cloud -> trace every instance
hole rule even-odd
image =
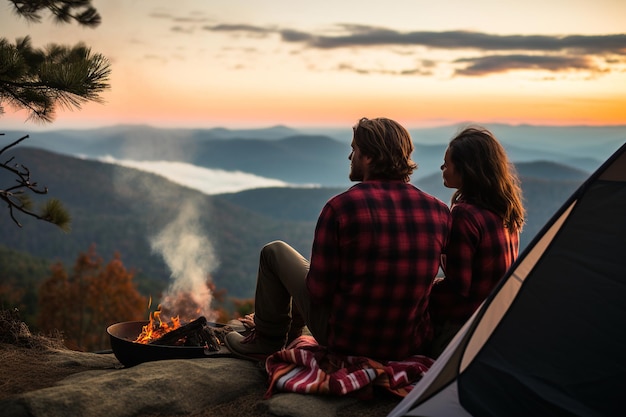
[[[206,23],[209,19],[203,16],[201,11],[197,11],[191,12],[189,16],[176,16],[168,12],[160,11],[156,11],[148,14],[149,18],[166,20],[175,24],[170,27],[170,31],[179,34],[192,34],[195,32],[196,24]]]
[[[261,35],[270,35],[276,33],[276,29],[245,24],[219,24],[217,25],[206,25],[202,27],[203,30],[215,32],[240,33],[238,34],[245,33],[256,36]]]
[[[279,32],[283,40],[287,42],[304,42],[310,44],[314,43],[315,37],[309,34],[302,32],[290,29],[286,29]]]
[[[148,14],[149,17],[157,19],[164,19],[168,20],[173,19],[173,15],[167,12],[156,11]]]
[[[589,58],[583,57],[521,55],[494,55],[475,58],[465,58],[456,60],[457,63],[468,63],[469,65],[462,69],[456,71],[456,74],[463,75],[476,76],[509,71],[513,69],[545,70],[553,72],[563,71],[575,69],[578,70],[588,70],[592,72],[602,72]]]
[[[208,19],[204,17],[201,17],[196,16],[192,17],[175,17],[172,19],[174,22],[183,23],[203,23],[207,21]]]
[[[475,49],[485,51],[509,51],[516,50],[552,52],[573,50],[590,54],[613,54],[626,55],[626,34],[584,36],[586,35],[558,36],[536,35],[497,35],[468,31],[443,31],[439,32],[427,31],[401,32],[383,28],[351,25],[341,25],[347,33],[340,36],[327,36],[309,35],[299,32],[300,41],[292,36],[283,36],[283,40],[293,42],[306,42],[309,47],[322,48],[338,48],[343,47],[392,45],[401,46],[422,46],[441,49]]]
[[[178,26],[174,26],[169,29],[173,32],[181,33],[186,34],[190,34],[194,33],[194,31],[193,27],[185,27],[177,25]]]
[[[243,24],[221,24],[210,26],[203,26],[205,30],[216,32],[267,36],[275,34],[286,44],[300,44],[309,49],[328,50],[342,48],[366,48],[397,47],[392,52],[399,55],[408,53],[407,48],[419,47],[434,50],[453,51],[459,55],[473,50],[485,55],[478,57],[458,57],[452,59],[451,64],[467,63],[467,67],[456,71],[456,75],[471,76],[482,76],[514,70],[523,70],[572,71],[609,72],[614,65],[620,71],[619,65],[626,63],[626,34],[588,35],[501,35],[470,31],[414,31],[404,32],[386,28],[365,25],[349,24],[339,24],[324,32],[307,32],[290,28],[267,27]],[[428,76],[434,73],[431,71],[417,68],[401,70],[375,70],[353,67],[352,71],[363,74],[378,73]],[[609,67],[601,71],[593,62],[593,58],[603,58]],[[342,65],[335,67],[340,70],[350,70],[349,66]],[[513,54],[494,55],[494,52],[516,52]]]
[[[157,19],[169,20],[173,22],[180,23],[203,23],[209,20],[205,17],[201,16],[202,12],[196,11],[192,12],[190,16],[183,17],[177,16],[167,12],[156,11],[149,14],[148,16],[152,18]]]

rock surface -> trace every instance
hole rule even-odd
[[[266,373],[260,364],[230,357],[183,359],[147,362],[126,369],[112,354],[85,353],[62,349],[52,349],[41,352],[24,349],[12,351],[2,350],[3,373],[13,371],[13,377],[5,375],[12,394],[0,396],[0,415],[8,417],[58,417],[77,416],[92,417],[107,416],[111,417],[138,416],[148,417],[181,415],[194,416],[283,416],[306,417],[335,416],[385,416],[400,400],[383,392],[375,400],[364,401],[351,397],[335,397],[280,393],[264,401],[263,395],[268,385]]]

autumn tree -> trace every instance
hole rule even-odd
[[[115,253],[113,259],[100,270],[96,278],[87,289],[87,297],[91,314],[91,322],[95,324],[102,323],[106,326],[122,321],[143,320],[147,317],[147,299],[139,294],[133,281],[134,273],[126,269],[121,261],[119,253]],[[100,332],[96,331],[91,335],[93,346],[104,346],[108,341],[108,337],[101,327]]]
[[[235,310],[235,318],[244,317],[248,314],[254,313],[254,298],[250,298],[246,299],[232,299]]]
[[[51,266],[51,275],[42,282],[39,288],[39,314],[37,320],[39,328],[46,332],[50,333],[56,330],[64,329],[65,330],[70,328],[70,304],[72,297],[70,293],[70,284],[69,277],[64,267],[60,261]]]
[[[90,351],[101,349],[107,346],[108,340],[105,330],[109,325],[122,321],[142,320],[146,318],[147,299],[139,294],[133,281],[134,273],[125,268],[118,253],[114,255],[113,259],[105,265],[102,258],[97,253],[93,244],[87,252],[79,254],[71,274],[67,273],[62,264],[56,262],[51,269],[51,275],[42,282],[39,291],[39,306],[38,325],[43,332],[61,331],[64,335],[65,342],[68,347],[75,350]]]
[[[224,305],[226,301],[226,297],[227,291],[224,289],[218,289],[212,279],[209,278],[206,283],[207,287],[212,295],[212,307],[216,314],[215,320],[219,323],[226,323],[232,317],[226,309]]]

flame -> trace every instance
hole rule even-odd
[[[170,318],[171,322],[169,323],[161,319],[160,305],[158,310],[155,311],[149,315],[149,322],[142,327],[142,331],[134,341],[136,343],[148,344],[150,342],[158,339],[167,333],[180,327],[181,325],[179,316],[172,317]]]

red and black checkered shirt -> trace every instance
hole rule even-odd
[[[430,290],[439,268],[451,221],[448,206],[410,184],[399,181],[367,181],[358,184],[329,200],[323,209],[317,224],[306,284],[313,302],[331,304],[328,335],[328,348],[337,352],[380,359],[402,359],[420,352],[421,345],[431,337],[432,329],[427,309]]]
[[[502,218],[490,211],[462,201],[452,207],[452,227],[446,252],[444,269],[446,278],[433,287],[430,302],[430,312],[433,323],[442,324],[448,321],[453,324],[462,324],[467,320],[487,297],[518,256],[519,246],[519,233],[504,227]]]

